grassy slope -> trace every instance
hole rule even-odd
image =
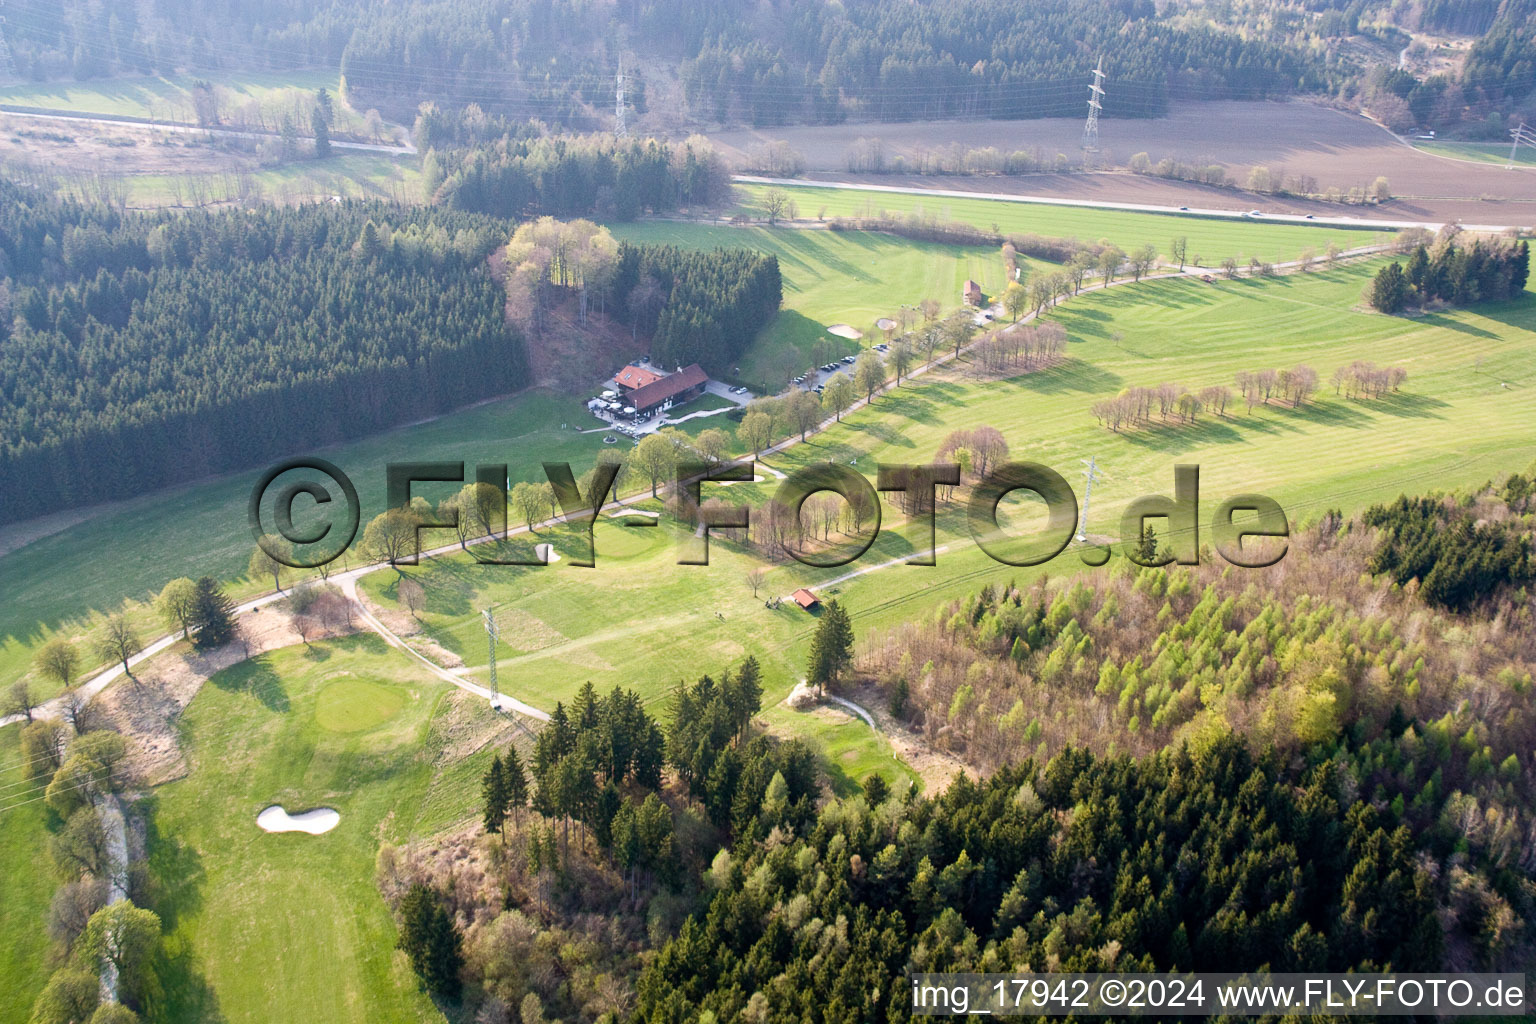
[[[1510,163],[1510,144],[1499,142],[1489,142],[1413,141],[1413,147],[1432,154],[1492,164],[1505,165]],[[1515,163],[1523,165],[1536,164],[1536,154],[1528,147],[1515,153]]]
[[[126,597],[148,597],[173,577],[209,574],[230,580],[243,572],[252,547],[245,506],[260,470],[127,501],[119,509],[0,557],[0,571],[11,587],[0,617],[0,684],[25,673],[33,650],[43,637],[39,624],[54,625],[87,613],[113,609]],[[426,424],[408,427],[318,453],[338,463],[355,480],[366,518],[383,510],[385,464],[391,460],[463,459],[467,462],[509,462],[515,479],[537,477],[541,458],[586,462],[601,448],[601,436],[560,429],[562,423],[583,424],[587,414],[577,400],[536,392],[512,400],[485,404]],[[249,582],[232,592],[236,597],[270,589],[270,584]],[[153,618],[145,614],[146,635],[156,628]]]
[[[48,908],[56,883],[51,873],[47,852],[47,806],[41,801],[21,803],[41,796],[41,788],[28,783],[20,767],[20,725],[0,729],[0,935],[6,936],[0,943],[0,1020],[17,1021],[28,1019],[34,1001],[49,976],[46,924]]]
[[[837,707],[806,714],[782,705],[767,709],[761,717],[770,730],[781,730],[805,738],[821,749],[823,770],[827,773],[832,790],[838,797],[845,797],[861,790],[864,782],[873,774],[882,775],[894,793],[903,794],[915,783],[922,789],[921,777],[896,756],[889,739],[872,731],[867,723]]]
[[[347,198],[373,198],[410,201],[420,196],[420,163],[418,157],[398,157],[380,153],[335,150],[327,160],[301,160],[253,171],[250,177],[258,196],[272,201],[291,202],[322,199],[337,195]],[[128,203],[133,206],[171,206],[193,202],[186,175],[128,175]],[[234,186],[233,180],[215,174],[205,175],[212,199],[222,202]]]
[[[225,111],[253,102],[271,102],[286,88],[312,92],[325,87],[334,96],[340,96],[340,76],[336,71],[243,72],[225,77],[188,74],[78,82],[30,83],[0,88],[0,104],[35,107],[53,110],[103,114],[171,121],[193,121],[191,89],[194,82],[204,78],[223,90]]]
[[[988,294],[998,293],[1005,283],[1000,255],[991,248],[950,246],[913,242],[882,234],[755,227],[731,228],[668,222],[644,222],[612,226],[615,237],[635,242],[669,244],[687,248],[748,247],[778,256],[784,280],[784,309],[743,358],[739,378],[761,392],[768,381],[782,381],[785,366],[800,369],[859,351],[862,343],[827,334],[825,327],[844,322],[864,333],[863,347],[880,337],[873,321],[896,313],[903,304],[914,306],[932,297],[949,309],[959,305],[962,283],[969,278],[977,280]],[[1036,270],[1046,264],[1026,261]]]
[[[904,214],[913,210],[1008,233],[1030,233],[1059,237],[1076,237],[1086,241],[1107,240],[1128,250],[1151,243],[1166,257],[1175,236],[1186,236],[1190,261],[1216,267],[1229,254],[1244,263],[1249,256],[1272,261],[1294,259],[1305,247],[1322,251],[1331,240],[1346,249],[1385,241],[1389,233],[1365,229],[1274,223],[1238,218],[1227,219],[965,198],[933,197],[912,194],[802,187],[785,187],[799,205],[801,217],[813,216],[825,207],[826,216],[869,216],[881,211]],[[760,198],[768,186],[742,185],[743,211],[761,216]]]
[[[875,408],[770,461],[782,469],[829,458],[845,464],[927,460],[950,430],[966,425],[994,424],[1009,438],[1015,456],[1041,461],[1076,481],[1079,458],[1093,453],[1111,479],[1095,491],[1090,530],[1115,535],[1121,508],[1134,496],[1170,492],[1176,463],[1201,465],[1204,520],[1226,496],[1255,490],[1280,500],[1294,520],[1310,519],[1329,507],[1350,511],[1400,493],[1475,483],[1529,463],[1536,453],[1528,437],[1536,416],[1536,379],[1522,363],[1522,332],[1536,325],[1536,300],[1409,321],[1351,309],[1371,269],[1367,266],[1274,281],[1168,282],[1089,295],[1057,312],[1073,339],[1070,361],[1055,370],[1000,383],[927,378],[878,400]],[[769,697],[782,697],[799,673],[811,622],[801,611],[763,609],[741,581],[749,560],[716,542],[709,568],[676,567],[675,526],[639,529],[600,524],[597,568],[492,569],[450,562],[422,569],[428,590],[426,621],[438,640],[483,674],[479,608],[498,606],[507,647],[500,665],[503,688],[547,709],[586,680],[623,682],[658,700],[673,683],[753,650],[769,669]],[[1237,369],[1310,363],[1324,376],[1357,357],[1406,366],[1411,376],[1402,394],[1378,403],[1356,402],[1326,393],[1300,411],[1273,407],[1189,426],[1118,435],[1098,426],[1087,410],[1093,401],[1129,385],[1174,381],[1193,387],[1229,381]],[[936,568],[896,567],[828,585],[828,580],[926,546],[923,538],[887,509],[887,526],[869,554],[847,570],[774,567],[767,588],[774,595],[808,584],[845,598],[861,631],[893,623],[988,581],[1033,575],[991,561],[973,546],[956,511],[941,517],[939,542],[948,545]],[[720,489],[728,500],[760,506],[775,482]],[[393,601],[395,573],[381,571],[364,582],[377,599]],[[1046,568],[1059,575],[1077,566],[1070,554]]]
[[[444,1017],[419,989],[402,955],[393,951],[396,930],[372,880],[378,842],[433,833],[473,807],[486,751],[446,768],[432,764],[431,726],[443,710],[446,687],[423,680],[407,661],[370,635],[276,651],[218,674],[190,705],[182,722],[193,765],[190,776],[160,788],[142,806],[150,822],[149,868],[166,893],[171,964],[165,1019],[248,1021],[440,1021]],[[325,835],[263,833],[255,824],[256,813],[274,801],[294,812],[324,805],[341,812],[340,825]]]
[[[83,613],[107,611],[127,597],[147,598],[175,576],[209,574],[230,579],[243,571],[251,546],[244,507],[259,470],[129,501],[119,509],[0,558],[0,574],[12,581],[9,601],[0,609],[0,687],[27,672],[33,652],[55,627],[87,640],[77,646],[89,661],[88,622],[76,621]],[[965,276],[975,276],[990,288],[1001,281],[1001,263],[982,251],[919,245],[920,259],[911,260],[909,243],[883,236],[716,228],[688,225],[623,225],[621,237],[707,248],[748,244],[780,252],[785,282],[785,309],[749,355],[743,371],[774,363],[785,346],[804,346],[808,358],[816,337],[838,345],[837,352],[857,350],[856,344],[824,333],[823,328],[861,311],[867,319],[932,295],[952,303]],[[546,460],[588,463],[602,447],[600,434],[582,434],[573,429],[597,425],[577,400],[536,391],[321,452],[354,478],[363,503],[365,520],[383,509],[384,465],[392,459],[508,462],[514,479],[542,479],[539,463]],[[684,427],[694,431],[731,424],[722,416],[690,420]],[[135,614],[145,636],[157,633],[159,623],[147,608]],[[259,593],[265,586],[250,582],[236,589],[235,596]],[[870,273],[860,269],[869,258],[878,261]]]

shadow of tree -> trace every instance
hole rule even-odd
[[[1060,394],[1070,392],[1097,393],[1116,392],[1123,386],[1123,378],[1117,374],[1076,357],[1067,357],[1054,366],[1034,371],[1011,379],[1021,388],[1043,394]]]
[[[176,930],[181,919],[202,907],[205,875],[201,854],[175,836],[158,828],[159,799],[152,795],[135,802],[134,813],[144,824],[146,854],[144,892],[136,892],[133,897],[159,915],[165,932],[161,953],[155,960],[153,993],[146,1007],[152,1019],[196,1021],[219,1024],[225,1020],[218,997],[205,976],[200,958],[187,940]]]
[[[217,688],[232,692],[248,693],[269,710],[280,713],[286,713],[290,707],[288,695],[279,676],[271,667],[269,655],[261,654],[213,675],[210,680]]]
[[[1399,392],[1394,392],[1368,403],[1367,408],[1389,415],[1410,418],[1445,418],[1437,409],[1448,408],[1449,403],[1428,395]]]

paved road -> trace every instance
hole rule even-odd
[[[124,116],[106,116],[90,113],[77,113],[64,111],[52,112],[0,104],[0,115],[57,122],[67,122],[120,127],[125,126],[144,127],[176,133],[207,134],[262,141],[279,139],[276,133],[238,129],[221,126],[203,126]],[[409,139],[402,145],[363,143],[332,139],[331,144],[334,149],[375,152],[393,155],[414,155],[418,151]]]
[[[1364,219],[1348,216],[1307,216],[1267,213],[1252,217],[1242,212],[1225,209],[1192,208],[1095,200],[1076,200],[1050,196],[1037,196],[1003,193],[776,178],[736,175],[733,180],[744,183],[869,192],[879,192],[959,199],[984,199],[1029,204],[1117,210],[1209,218],[1251,220],[1257,223],[1290,223],[1308,225],[1324,225],[1383,230],[1419,227],[1434,231],[1444,226],[1443,222],[1425,221]],[[1467,231],[1500,232],[1519,225],[1494,225],[1460,224]]]

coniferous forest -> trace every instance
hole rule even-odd
[[[1374,308],[1385,313],[1397,313],[1408,307],[1436,304],[1464,306],[1481,302],[1502,301],[1522,295],[1529,277],[1529,241],[1475,239],[1471,244],[1461,244],[1455,232],[1444,232],[1432,247],[1421,243],[1412,250],[1406,265],[1394,261],[1377,272],[1366,297]]]
[[[13,521],[66,507],[135,494],[341,441],[519,389],[526,383],[528,354],[522,333],[505,318],[505,294],[485,260],[511,234],[511,222],[475,214],[362,202],[213,213],[141,215],[41,198],[0,180],[0,463],[1,521]],[[742,249],[701,252],[623,244],[608,287],[618,317],[652,340],[660,365],[700,364],[724,373],[779,308],[783,287],[776,258]]]
[[[106,209],[43,201],[0,182],[0,279],[10,276],[12,315],[0,317],[0,491],[6,495],[0,518],[10,521],[78,504],[115,499],[353,437],[515,390],[526,382],[527,356],[522,336],[503,321],[503,292],[485,267],[485,256],[507,236],[506,225],[481,216],[369,204],[347,204],[174,215],[127,215]]]
[[[687,206],[713,206],[726,201],[730,185],[728,170],[706,142],[690,142],[677,146],[651,139],[629,141],[603,135],[549,138],[526,138],[517,127],[482,114],[449,116],[429,104],[418,114],[415,133],[418,147],[427,153],[424,170],[429,200],[456,209],[508,217],[594,217],[605,221],[632,220],[646,212],[664,212]]]
[[[626,243],[620,246],[614,285],[621,317],[645,334],[651,334],[653,359],[659,366],[680,367],[697,362],[714,374],[726,373],[766,322],[776,315],[782,300],[782,280],[777,257],[742,249],[720,249],[708,252],[684,250],[671,246],[637,246]],[[648,296],[665,297],[664,301],[651,301]]]

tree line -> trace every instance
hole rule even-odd
[[[543,136],[520,132],[483,142],[474,128],[457,129],[457,120],[425,104],[415,126],[419,143],[426,142],[422,182],[428,201],[453,209],[517,219],[542,215],[628,221],[646,213],[666,212],[681,207],[711,207],[725,202],[730,189],[730,172],[708,141],[696,136],[678,145],[655,139],[620,139],[611,135]],[[460,137],[476,140],[472,145],[458,144]]]
[[[1323,60],[1297,48],[1254,35],[1236,36],[1213,27],[1177,24],[1140,0],[1106,6],[1063,0],[1023,7],[1001,2],[932,4],[899,8],[861,0],[835,9],[812,3],[782,3],[777,16],[787,28],[782,39],[770,41],[740,27],[751,23],[751,5],[688,3],[680,22],[692,26],[679,74],[691,112],[702,118],[765,125],[840,121],[851,115],[890,122],[923,118],[1081,116],[1082,90],[1097,53],[1114,53],[1107,84],[1118,116],[1158,116],[1174,93],[1182,97],[1258,99],[1321,85],[1327,75]]]
[[[297,437],[311,447],[341,441],[519,388],[527,378],[523,337],[504,322],[502,293],[484,263],[506,230],[485,217],[360,202],[218,213],[130,215],[102,207],[50,201],[0,184],[9,202],[0,203],[0,272],[10,278],[10,314],[0,321],[0,485],[8,496],[0,516],[9,521],[79,504],[126,497],[202,476],[238,470],[292,450]]]
[[[777,256],[745,249],[687,250],[678,247],[621,243],[613,282],[614,308],[619,319],[651,337],[652,362],[663,367],[682,367],[696,362],[715,375],[727,373],[764,325],[776,316],[782,300],[782,279]]]
[[[1435,305],[1466,306],[1481,302],[1500,301],[1523,296],[1529,276],[1529,242],[1506,239],[1474,239],[1470,245],[1458,245],[1456,233],[1444,233],[1432,246],[1420,244],[1413,249],[1405,265],[1395,260],[1379,270],[1368,289],[1367,298],[1372,307],[1383,313],[1394,314],[1409,308]]]

